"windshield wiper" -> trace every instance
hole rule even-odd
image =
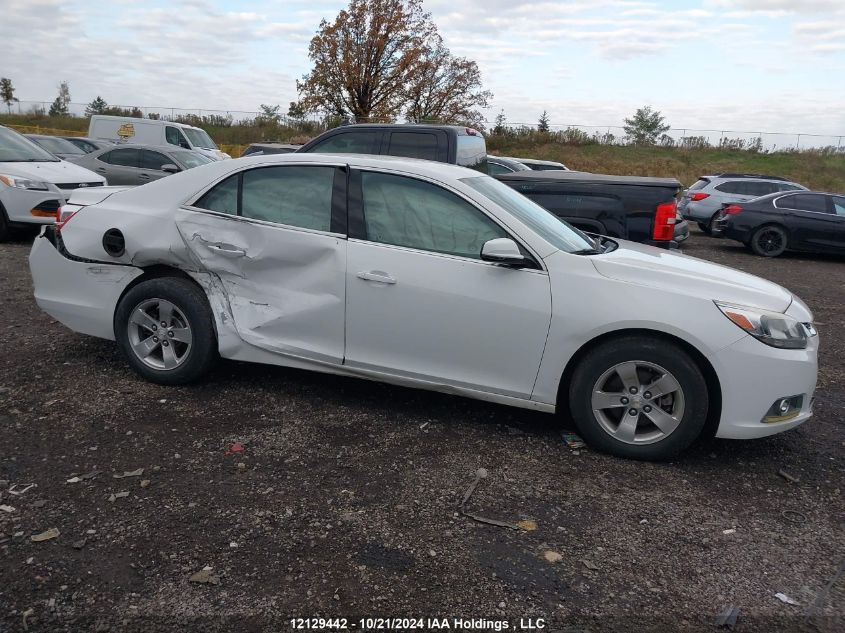
[[[579,255],[591,255],[600,254],[604,252],[604,251],[593,248],[587,248],[569,252],[572,254]]]

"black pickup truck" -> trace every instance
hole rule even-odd
[[[677,216],[677,195],[682,185],[677,179],[609,175],[570,171],[521,171],[495,176],[501,181],[545,208],[561,219],[586,232],[620,238],[673,249],[689,236],[687,224]]]

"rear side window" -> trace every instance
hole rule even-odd
[[[335,168],[327,166],[284,166],[253,169],[243,174],[241,213],[243,217],[261,220],[303,228],[330,232],[332,197]]]
[[[689,187],[689,191],[693,191],[702,189],[708,185],[712,182],[708,179],[698,179],[694,184]]]
[[[778,183],[776,186],[778,191],[794,191],[801,190],[801,188],[795,185],[790,184]]]
[[[314,152],[331,153],[350,153],[371,154],[375,153],[375,142],[381,132],[349,131],[336,134],[316,145],[310,151]]]
[[[834,212],[837,216],[845,217],[845,197],[839,196],[832,196],[832,200],[833,204]]]
[[[725,193],[741,195],[753,195],[748,192],[747,182],[738,181],[730,181],[719,184],[715,188],[716,190]]]
[[[816,194],[796,194],[780,198],[777,202],[778,208],[784,208],[823,213],[829,213],[827,206],[827,200],[824,195]]]
[[[238,174],[229,177],[214,187],[201,197],[193,206],[203,209],[231,215],[237,215],[238,201]]]
[[[363,205],[367,239],[374,242],[479,259],[483,244],[488,240],[507,236],[504,230],[474,206],[453,193],[431,183],[395,175],[362,171]]]
[[[429,160],[437,160],[437,138],[435,134],[429,133],[399,132],[393,132],[390,136],[390,141],[387,153],[388,155],[422,159]]]
[[[461,166],[472,168],[486,174],[487,170],[486,158],[487,154],[486,144],[482,135],[470,135],[458,134],[457,139],[456,163]]]
[[[137,149],[127,148],[112,150],[108,155],[108,162],[113,165],[132,167],[138,167],[140,163],[140,151]]]

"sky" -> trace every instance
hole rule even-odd
[[[492,0],[423,0],[451,52],[477,61],[486,87],[494,93],[487,119],[503,111],[509,123],[534,124],[545,109],[554,125],[617,126],[638,107],[651,104],[674,128],[845,135],[845,0],[584,0],[556,1]],[[21,101],[52,101],[60,81],[68,80],[73,102],[86,103],[101,95],[110,104],[255,112],[261,103],[286,105],[297,97],[295,81],[309,71],[308,44],[323,17],[331,21],[348,2],[329,0],[2,0],[0,76],[11,78]]]

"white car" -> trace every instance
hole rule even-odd
[[[60,207],[73,189],[90,187],[101,187],[107,183],[104,178],[89,170],[69,162],[59,159],[12,129],[0,125],[0,242],[7,241],[13,228],[53,223]]]
[[[297,367],[458,394],[540,411],[570,413],[581,434],[592,446],[620,456],[659,460],[684,449],[708,427],[724,438],[756,438],[792,428],[809,419],[817,374],[817,339],[809,309],[788,291],[763,279],[683,255],[620,240],[595,242],[505,185],[476,171],[434,162],[356,155],[288,154],[215,162],[131,190],[75,192],[55,228],[48,227],[33,245],[30,260],[36,300],[45,311],[75,331],[117,341],[129,364],[146,379],[171,385],[199,378],[217,357]]]

